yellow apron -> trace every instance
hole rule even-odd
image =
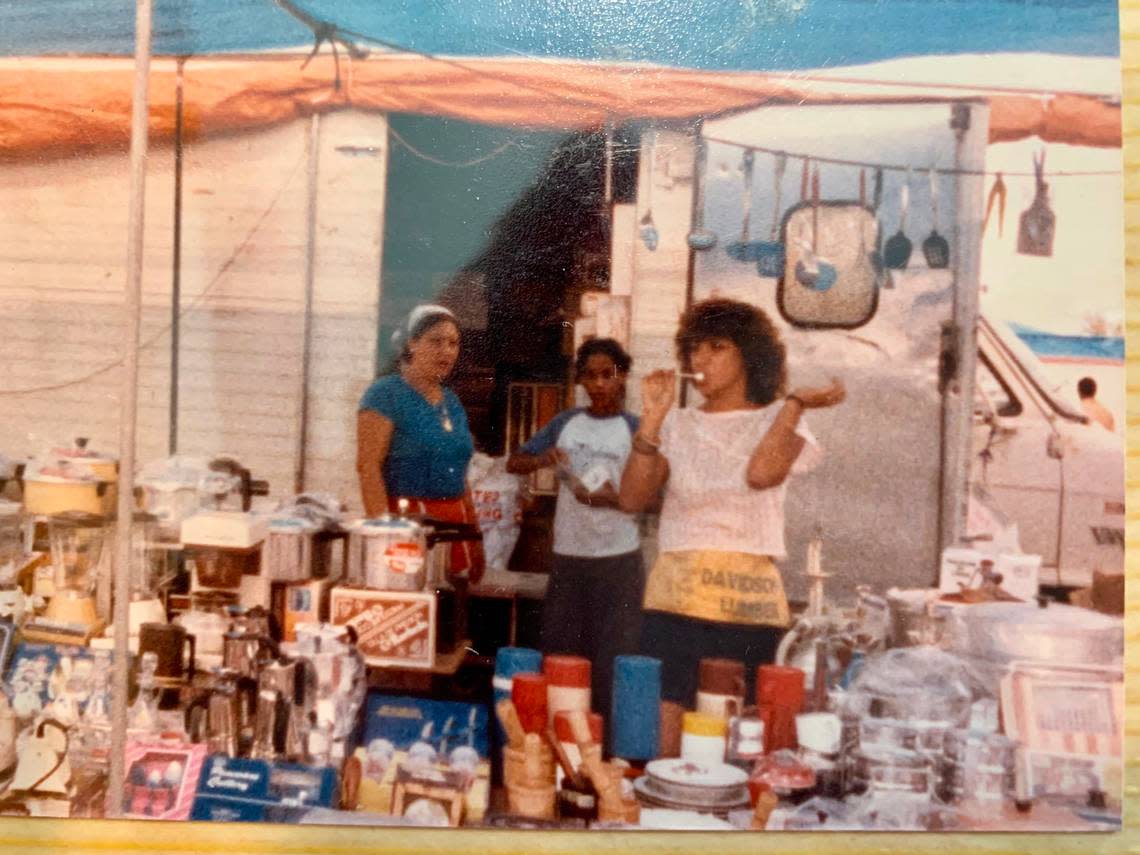
[[[790,614],[780,573],[769,557],[742,553],[705,550],[692,550],[663,553],[659,555],[648,577],[643,603],[645,610],[660,611],[703,620],[736,624],[787,627],[790,623]]]

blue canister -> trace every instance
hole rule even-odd
[[[610,724],[612,752],[614,756],[630,760],[651,760],[659,755],[661,685],[662,662],[656,658],[634,655],[620,655],[614,659],[613,703]]]
[[[494,702],[496,706],[502,699],[511,697],[511,682],[514,675],[520,673],[541,672],[542,656],[539,650],[519,647],[502,647],[497,650],[495,669],[492,682]],[[496,729],[499,739],[499,744],[505,743],[505,736],[496,716]]]

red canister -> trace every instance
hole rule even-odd
[[[536,673],[518,673],[513,676],[512,683],[511,697],[524,730],[529,733],[543,733],[547,727],[548,709],[547,693],[549,684],[545,675]]]
[[[802,670],[794,667],[771,665],[760,665],[757,670],[757,701],[760,717],[764,723],[764,746],[766,755],[784,748],[792,749],[796,747],[795,717],[803,710],[805,691],[804,682],[805,676]]]
[[[548,714],[552,723],[556,713],[562,711],[579,711],[589,714],[591,706],[591,662],[583,657],[564,655],[552,655],[544,657],[543,666],[543,673],[548,683]]]

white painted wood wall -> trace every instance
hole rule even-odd
[[[292,493],[299,427],[306,228],[308,119],[266,130],[190,144],[184,150],[179,454],[235,454],[280,496]],[[117,453],[121,343],[128,183],[126,153],[5,166],[0,172],[0,454],[20,458],[84,434],[96,448]],[[388,129],[384,116],[345,111],[320,117],[319,165],[306,489],[332,491],[358,504],[354,467],[356,403],[373,376],[377,340]],[[170,380],[170,321],[173,202],[173,151],[152,147],[148,172],[138,451],[140,463],[167,455]],[[83,384],[67,382],[107,367]]]

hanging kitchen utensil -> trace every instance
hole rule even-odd
[[[654,139],[652,144],[648,145],[647,159],[646,204],[646,211],[639,223],[639,236],[646,248],[655,252],[659,242],[659,233],[655,225],[652,214],[652,200],[654,169],[654,164],[656,153],[656,140]]]
[[[1055,227],[1055,215],[1050,207],[1048,197],[1048,185],[1044,180],[1045,151],[1042,152],[1039,160],[1035,154],[1033,159],[1036,184],[1036,190],[1034,198],[1028,209],[1021,214],[1018,239],[1018,250],[1019,254],[1047,257],[1051,257]]]
[[[908,167],[900,193],[900,208],[899,227],[897,232],[887,240],[883,253],[885,268],[893,270],[903,270],[907,267],[913,247],[911,242],[905,235],[906,218],[909,204],[909,194],[910,172]]]
[[[947,239],[938,233],[938,178],[936,170],[932,168],[929,173],[929,177],[932,211],[932,231],[923,243],[922,248],[928,267],[932,269],[946,269],[949,265],[950,248]]]
[[[705,194],[707,179],[707,168],[708,156],[707,145],[702,137],[698,139],[697,165],[695,183],[696,194],[695,205],[695,220],[694,227],[688,236],[687,241],[691,249],[701,251],[710,249],[716,245],[717,241],[716,234],[704,226],[705,206]]]
[[[741,235],[739,241],[732,242],[726,248],[727,254],[734,259],[740,261],[756,261],[755,252],[758,244],[750,241],[750,229],[754,166],[754,152],[750,149],[745,149],[742,158],[740,169],[742,176],[742,197],[741,201],[742,215]]]
[[[837,277],[836,267],[818,255],[819,215],[819,172],[817,167],[812,173],[812,231],[810,245],[801,238],[800,243],[804,253],[796,266],[796,278],[799,283],[813,290],[823,292],[828,290],[835,284]]]
[[[786,260],[786,253],[784,245],[779,238],[780,219],[782,204],[782,187],[786,169],[787,159],[786,154],[780,153],[775,156],[773,180],[774,188],[774,201],[772,223],[769,240],[757,244],[757,269],[760,276],[770,278],[778,278],[783,272]]]
[[[986,210],[983,223],[983,236],[986,230],[995,200],[999,203],[998,233],[999,238],[1003,235],[1005,210],[1007,192],[1002,173],[998,172],[987,200]]]
[[[884,230],[878,218],[882,203],[884,180],[884,172],[882,167],[875,167],[871,205],[876,223],[876,235],[875,246],[868,254],[872,267],[877,274],[880,287],[887,288],[893,287],[890,278],[882,275],[884,270],[883,255],[883,238]]]

